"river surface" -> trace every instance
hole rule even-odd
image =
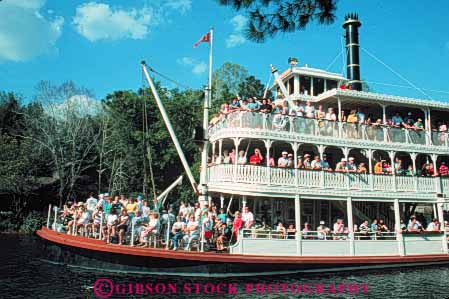
[[[35,244],[40,241],[35,237],[0,234],[1,261],[0,266],[0,298],[385,298],[449,298],[449,267],[430,267],[399,270],[303,275],[293,275],[270,277],[255,277],[222,279],[161,277],[161,276],[119,274],[97,271],[93,272],[70,266],[50,263],[39,258],[41,248]],[[114,283],[112,289],[106,289],[110,283]]]

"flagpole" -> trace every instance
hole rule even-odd
[[[208,193],[207,166],[208,162],[209,140],[208,132],[209,122],[209,110],[211,102],[212,94],[212,61],[213,39],[213,28],[211,28],[209,34],[210,34],[210,38],[209,42],[210,46],[209,51],[209,72],[208,85],[205,89],[204,103],[203,108],[203,146],[201,163],[200,182],[200,193],[199,202],[203,208],[208,201]],[[213,154],[212,157],[213,160]]]

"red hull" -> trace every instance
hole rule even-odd
[[[440,262],[449,261],[449,255],[441,254],[418,255],[408,256],[363,256],[353,257],[331,256],[324,257],[320,256],[295,257],[285,256],[277,256],[245,255],[230,254],[206,252],[188,251],[174,251],[162,249],[144,248],[107,244],[103,241],[76,236],[69,235],[55,232],[44,227],[36,233],[41,237],[50,242],[66,246],[89,250],[123,255],[140,256],[166,259],[177,260],[220,263],[264,264],[311,264],[315,265],[319,264],[334,265],[375,264],[377,265],[391,263],[397,264],[435,262]]]

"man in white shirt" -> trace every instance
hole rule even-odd
[[[278,167],[282,168],[286,168],[288,164],[288,156],[287,156],[288,154],[285,150],[284,152],[283,150],[282,155],[278,160]]]
[[[244,228],[247,229],[251,228],[254,223],[254,216],[252,212],[250,212],[248,207],[246,207],[243,209],[242,216],[242,220],[244,224]]]
[[[89,198],[86,200],[87,210],[92,216],[94,210],[97,205],[98,201],[97,199],[93,197],[93,192],[90,192],[89,194]]]

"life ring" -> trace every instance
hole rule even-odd
[[[281,130],[285,129],[286,126],[288,121],[287,117],[281,114],[277,114],[273,117],[272,124],[273,128],[277,130]]]

